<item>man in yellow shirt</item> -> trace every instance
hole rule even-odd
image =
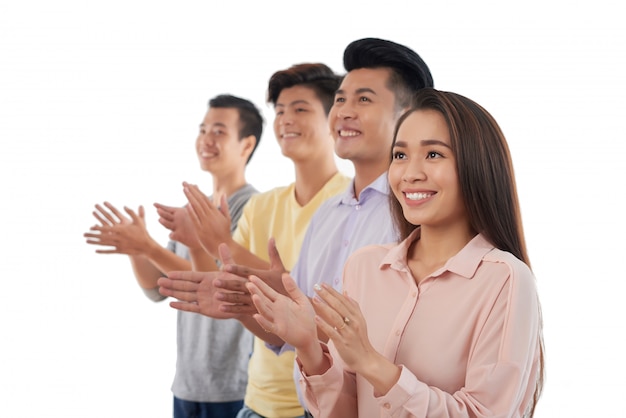
[[[344,191],[350,182],[349,178],[339,172],[334,159],[334,145],[327,119],[340,79],[331,69],[322,64],[300,64],[274,74],[270,79],[268,89],[268,102],[272,103],[275,111],[274,130],[283,154],[294,162],[295,183],[253,196],[245,207],[233,237],[226,233],[229,222],[226,205],[217,208],[194,185],[185,185],[185,192],[189,201],[189,213],[208,257],[217,259],[220,242],[228,246],[234,262],[261,268],[270,268],[268,242],[272,238],[287,270],[291,269],[298,257],[303,238],[312,215],[325,200]],[[304,411],[298,399],[292,375],[294,358],[293,352],[278,356],[266,347],[262,340],[255,337],[254,349],[250,359],[244,409],[238,414],[238,418],[260,417],[277,418],[302,417]],[[213,280],[219,279],[220,272],[173,272],[158,281],[162,295],[175,297],[181,301],[170,304],[175,308],[215,317],[236,317],[246,326],[259,326],[250,315],[223,314],[197,302],[197,292],[211,291]]]

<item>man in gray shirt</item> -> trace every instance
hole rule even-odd
[[[177,322],[177,352],[176,373],[172,387],[175,418],[201,417],[235,417],[242,406],[247,383],[248,360],[252,349],[252,335],[235,319],[219,320],[192,313],[179,311]],[[88,244],[109,247],[95,251],[102,254],[124,254],[129,256],[136,279],[148,298],[154,301],[166,299],[158,292],[157,279],[168,271],[198,268],[215,261],[207,260],[196,236],[186,209],[155,204],[160,217],[159,222],[172,231],[167,247],[160,246],[147,232],[143,206],[136,211],[124,206],[124,213],[106,201],[103,205],[97,205],[93,214],[100,223],[84,234]],[[258,192],[245,180],[245,168],[261,138],[263,119],[258,109],[248,100],[229,95],[220,95],[210,100],[208,110],[201,125],[195,146],[201,168],[212,175],[213,192],[211,198],[218,206],[227,204],[232,220],[232,234],[248,198]]]

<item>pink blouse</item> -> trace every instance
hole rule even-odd
[[[357,251],[348,259],[344,272],[344,288],[359,304],[367,323],[369,338],[374,348],[392,362],[402,366],[399,380],[386,395],[376,397],[369,382],[346,367],[331,341],[324,349],[333,366],[323,375],[307,376],[302,373],[301,383],[308,407],[314,416],[322,418],[381,417],[522,417],[532,399],[539,370],[540,312],[534,277],[528,266],[509,253],[498,250],[479,234],[440,269],[417,285],[408,268],[406,259],[409,245],[420,236],[418,229],[399,245],[370,246]]]

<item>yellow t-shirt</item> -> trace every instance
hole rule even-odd
[[[262,259],[269,261],[267,247],[268,241],[271,237],[275,238],[277,248],[286,269],[291,270],[296,263],[305,233],[311,218],[319,206],[328,198],[345,191],[351,180],[341,173],[336,173],[306,206],[300,206],[295,199],[295,184],[278,188],[252,196],[244,208],[233,237],[235,241]],[[254,346],[248,369],[248,384],[244,401],[246,405],[260,415],[270,418],[281,418],[301,416],[304,412],[298,399],[293,378],[294,351],[287,352],[278,356],[266,347],[262,340],[255,337]]]

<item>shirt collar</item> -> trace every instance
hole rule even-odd
[[[389,187],[387,177],[387,172],[384,172],[371,183],[362,190],[358,202],[354,194],[354,177],[349,186],[341,196],[340,204],[349,205],[362,204],[368,200],[368,196],[375,192],[387,195],[389,194]]]
[[[457,274],[468,279],[473,278],[479,266],[485,255],[494,249],[494,246],[485,239],[483,235],[478,234],[455,255],[449,259],[442,268],[433,273],[433,276],[437,276],[447,271]],[[396,270],[408,270],[407,263],[407,256],[410,245],[416,240],[420,238],[421,231],[418,227],[404,240],[390,249],[383,259],[379,267],[382,269],[387,265]]]

